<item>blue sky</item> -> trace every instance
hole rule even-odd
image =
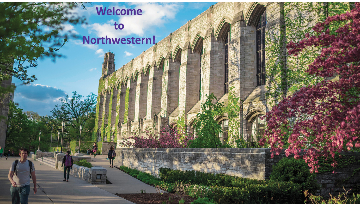
[[[134,58],[152,46],[148,44],[139,45],[105,44],[83,44],[82,39],[72,39],[58,52],[66,57],[56,59],[55,64],[51,59],[39,60],[37,68],[29,68],[28,73],[30,76],[34,74],[38,79],[30,85],[21,85],[21,81],[13,77],[13,82],[17,87],[14,94],[14,102],[19,104],[23,111],[33,111],[43,116],[48,115],[52,115],[50,111],[54,108],[56,104],[60,104],[59,99],[67,95],[72,96],[73,90],[84,96],[88,96],[91,92],[97,95],[98,87],[98,82],[101,75],[101,71],[104,53],[111,51],[115,54],[115,68],[117,70]],[[111,3],[98,2],[86,3],[86,10],[80,9],[76,10],[78,14],[87,18],[88,25],[81,25],[77,26],[65,25],[65,29],[82,36],[89,36],[94,38],[107,36],[116,38],[141,37],[155,37],[157,43],[174,31],[209,8],[214,2],[207,3],[203,2],[196,3],[176,2],[159,3],[153,2],[127,3],[109,2]],[[118,16],[98,15],[95,8],[100,6],[110,8],[114,7],[120,9],[124,8],[139,9],[143,10],[143,15],[139,16]],[[124,29],[120,30],[115,30],[114,25],[115,22],[124,24]]]

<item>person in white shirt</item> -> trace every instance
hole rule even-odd
[[[12,198],[12,203],[15,204],[27,204],[28,202],[28,198],[30,191],[30,177],[32,178],[34,186],[34,195],[37,191],[36,180],[34,164],[31,161],[27,160],[28,153],[28,149],[22,148],[19,150],[20,160],[15,160],[12,165],[9,171],[8,178],[11,183],[11,187],[10,190]]]

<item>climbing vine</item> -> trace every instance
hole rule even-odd
[[[105,134],[107,138],[107,141],[110,141],[111,140],[112,130],[111,122],[112,118],[112,100],[113,102],[114,92],[112,88],[111,93],[108,106],[109,110],[108,113],[107,124],[108,124],[105,131]]]
[[[98,125],[99,117],[99,110],[100,98],[101,94],[99,92],[97,99],[96,111],[95,126],[94,128],[92,140],[95,142],[97,138]]]
[[[176,129],[178,133],[178,135],[180,135],[181,140],[185,138],[186,136],[187,131],[186,130],[185,115],[183,114],[179,116],[177,121],[176,124]]]
[[[285,2],[282,7],[280,4],[280,13],[283,17],[284,23],[276,24],[268,24],[267,27],[265,53],[266,51],[266,70],[267,92],[266,94],[270,107],[278,103],[284,97],[291,95],[297,91],[302,87],[316,84],[324,80],[324,78],[319,76],[311,75],[304,71],[316,58],[320,53],[320,48],[312,47],[302,50],[297,56],[291,55],[293,56],[286,55],[284,47],[284,41],[287,45],[291,41],[296,43],[305,38],[306,33],[314,33],[312,27],[317,23],[325,20],[327,16],[343,13],[350,10],[350,3],[332,2],[323,3],[307,2]],[[341,25],[339,24],[330,29],[333,31]],[[271,13],[267,14],[267,18],[271,18]],[[286,58],[278,56],[284,56],[285,53]],[[269,23],[272,19],[268,19]]]
[[[241,110],[240,100],[238,96],[237,98],[234,93],[234,87],[230,87],[229,90],[228,97],[228,101],[224,108],[224,113],[227,113],[228,119],[228,135],[229,135],[227,143],[228,144],[234,148],[239,147],[239,145],[235,145],[239,142],[238,140],[243,137],[241,137],[239,129],[240,127],[239,113]]]
[[[119,118],[119,113],[120,105],[119,100],[120,102],[121,85],[119,85],[118,90],[117,98],[116,102],[117,100],[116,111],[115,126],[115,128],[114,135],[117,136],[119,132],[118,128]]]
[[[129,93],[130,89],[128,87],[126,90],[125,101],[125,106],[124,119],[124,123],[125,125],[128,121],[128,114],[129,98]]]

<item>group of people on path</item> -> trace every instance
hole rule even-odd
[[[33,181],[34,186],[33,189],[35,195],[37,191],[36,181],[35,168],[33,162],[27,159],[29,152],[26,148],[20,148],[19,153],[20,159],[13,162],[11,166],[9,171],[8,178],[11,183],[10,191],[12,199],[12,204],[28,204],[28,199],[30,192],[30,179],[34,180]],[[62,167],[64,166],[64,181],[69,182],[70,169],[72,169],[73,163],[73,159],[68,150],[67,152],[63,159],[62,163]],[[108,158],[110,161],[110,167],[113,168],[113,161],[116,155],[115,151],[112,145],[108,153]],[[0,153],[2,158],[3,150],[0,146]],[[96,149],[94,153],[94,158],[96,153],[97,147],[95,142]]]

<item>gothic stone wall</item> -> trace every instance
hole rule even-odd
[[[253,3],[225,2],[216,4],[178,29],[119,69],[115,71],[114,53],[106,53],[104,58],[103,73],[99,81],[99,97],[97,117],[98,121],[97,125],[99,140],[106,141],[112,134],[117,140],[118,144],[125,138],[137,133],[143,134],[146,129],[158,131],[166,126],[175,124],[180,117],[184,118],[187,125],[191,124],[197,113],[201,112],[200,105],[206,100],[206,96],[213,92],[219,100],[227,103],[228,94],[224,87],[226,80],[229,87],[233,87],[233,93],[242,100],[247,99],[256,88],[262,88],[256,86],[255,39],[255,25],[252,23],[259,13],[258,9],[268,5],[267,3]],[[228,64],[227,79],[225,79],[225,59],[228,55]],[[257,109],[265,110],[264,101],[256,105]],[[249,114],[247,107],[243,116],[239,115],[240,119]],[[268,8],[274,9],[278,7],[278,2]],[[244,128],[239,132],[247,132],[252,131]],[[228,44],[228,52],[225,53],[225,44]],[[129,89],[129,93],[126,97],[126,89]]]
[[[268,105],[272,98],[265,99],[266,87],[274,86],[267,81],[260,86],[257,82],[257,55],[256,41],[257,25],[262,14],[266,12],[266,26],[264,30],[266,39],[272,39],[284,32],[285,20],[281,13],[284,3],[221,2],[214,5],[196,17],[120,68],[115,71],[115,53],[106,53],[102,67],[102,75],[99,81],[99,96],[96,127],[99,141],[115,141],[119,145],[121,141],[135,134],[144,135],[145,130],[151,130],[157,132],[168,125],[173,125],[182,117],[187,125],[191,126],[196,114],[201,111],[201,103],[205,102],[206,96],[212,93],[222,102],[227,103],[229,93],[225,86],[231,87],[235,96],[244,101],[238,118],[241,124],[237,135],[228,136],[235,138],[240,135],[250,140],[254,130],[258,131],[260,126],[258,118],[272,108]],[[265,65],[270,66],[270,61],[282,61],[286,54],[285,44],[279,48],[281,55],[270,51],[265,53]],[[218,120],[227,120],[226,115]],[[265,43],[265,47],[271,46]]]

